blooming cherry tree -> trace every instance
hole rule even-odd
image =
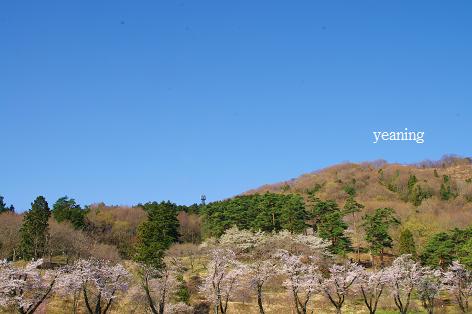
[[[246,271],[246,267],[240,263],[236,261],[236,256],[233,250],[217,248],[210,251],[211,259],[209,263],[207,276],[204,278],[204,282],[199,291],[210,301],[214,304],[214,314],[227,313],[228,303],[234,292],[241,284],[238,279],[244,275]]]
[[[281,264],[278,272],[288,277],[283,284],[285,288],[289,291],[293,298],[293,300],[297,314],[303,314],[307,313],[308,304],[312,298],[321,288],[320,284],[321,278],[317,267],[315,263],[315,259],[312,257],[305,257],[289,253],[288,251],[282,250],[277,254]]]
[[[81,293],[82,293],[83,282],[82,278],[78,277],[73,265],[64,266],[60,277],[56,280],[55,291],[59,296],[63,297],[67,297],[71,294],[73,298],[72,303],[72,313],[77,313],[78,309],[78,305]]]
[[[73,266],[68,269],[70,270],[58,279],[58,288],[64,293],[75,293],[79,290],[82,290],[87,310],[89,314],[103,314],[107,313],[117,296],[117,292],[127,290],[128,286],[129,274],[121,264],[112,265],[109,261],[92,260],[79,260],[75,262]]]
[[[389,279],[384,269],[369,272],[364,269],[363,268],[355,286],[362,296],[365,304],[368,309],[370,314],[375,314],[377,309],[378,303],[381,296]]]
[[[466,269],[463,265],[456,261],[455,260],[452,264],[444,274],[443,282],[446,288],[455,298],[460,308],[463,313],[469,313],[469,300],[472,295],[472,272]]]
[[[21,314],[27,314],[34,313],[38,308],[51,293],[56,280],[58,272],[54,271],[47,271],[42,275],[37,268],[43,263],[42,259],[28,263],[25,268],[15,266],[10,262],[4,260],[0,262],[0,307],[13,307]]]
[[[171,296],[178,290],[179,283],[176,277],[183,272],[183,268],[180,262],[176,259],[166,260],[165,268],[157,269],[148,265],[140,265],[140,269],[141,285],[145,292],[149,307],[153,314],[162,314],[173,311],[176,312],[178,308],[184,310],[184,305],[180,306],[169,304]]]
[[[166,307],[164,314],[193,314],[194,312],[194,308],[191,306],[182,302],[178,302],[180,303],[170,304]]]
[[[422,302],[423,307],[427,310],[428,314],[433,314],[434,308],[434,303],[435,299],[438,295],[442,288],[442,274],[440,270],[434,270],[424,266],[421,270],[421,274],[416,285],[417,292],[419,297]]]
[[[263,288],[266,282],[275,275],[277,274],[277,268],[275,262],[269,259],[265,260],[256,260],[252,263],[248,265],[247,278],[248,276],[250,287],[256,291],[257,296],[257,300],[260,314],[264,314],[265,313],[263,305]]]
[[[322,290],[324,294],[335,307],[336,309],[336,313],[340,313],[346,297],[350,290],[353,285],[363,273],[363,267],[355,263],[349,262],[343,265],[332,265],[329,269],[330,276],[322,281]]]
[[[394,260],[391,266],[386,269],[388,276],[389,285],[391,293],[394,299],[395,304],[401,314],[406,314],[408,310],[411,298],[411,295],[416,284],[421,276],[421,266],[410,257],[412,255],[406,254],[400,256]]]

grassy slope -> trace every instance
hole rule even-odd
[[[402,226],[393,231],[394,238],[398,237],[400,228],[409,228],[413,232],[417,244],[420,248],[431,234],[453,228],[462,228],[472,225],[472,173],[472,166],[467,159],[439,162],[435,167],[431,166],[390,164],[383,162],[362,163],[358,164],[350,163],[336,165],[325,169],[304,175],[292,180],[264,186],[244,193],[247,194],[270,192],[279,193],[298,193],[306,196],[309,191],[319,187],[319,191],[315,194],[320,198],[336,200],[342,208],[347,198],[347,194],[344,189],[348,185],[354,186],[357,192],[356,200],[365,205],[364,213],[369,212],[379,207],[393,207],[402,221]],[[406,200],[408,191],[407,182],[411,174],[416,176],[421,189],[432,192],[432,197],[422,201],[421,205],[415,206]],[[440,188],[444,180],[443,175],[449,176],[452,190],[459,195],[447,201],[440,199]],[[346,221],[350,222],[351,217],[346,217]]]

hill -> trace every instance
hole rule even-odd
[[[268,192],[286,194],[295,193],[307,197],[309,193],[314,193],[321,199],[335,200],[342,207],[350,193],[355,193],[356,200],[364,205],[364,213],[370,212],[376,208],[383,207],[390,207],[394,209],[402,221],[402,228],[409,228],[413,232],[420,247],[428,237],[434,233],[456,228],[464,228],[472,224],[472,159],[453,156],[446,156],[438,161],[425,161],[414,164],[405,164],[389,163],[383,160],[359,163],[343,163],[302,175],[292,180],[262,186],[244,193],[246,195],[263,193]]]

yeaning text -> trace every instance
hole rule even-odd
[[[376,131],[372,132],[374,137],[373,143],[376,144],[380,141],[413,141],[419,144],[424,144],[424,136],[425,132],[421,132],[409,131],[406,127],[405,130],[397,132],[391,131],[392,132],[386,131]]]

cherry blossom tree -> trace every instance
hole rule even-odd
[[[421,275],[421,266],[411,258],[411,254],[406,254],[400,256],[394,260],[391,266],[386,269],[388,275],[389,287],[395,303],[398,309],[401,314],[406,314],[409,308],[412,292]]]
[[[286,230],[276,233],[255,232],[248,230],[240,230],[235,226],[226,230],[224,234],[218,239],[210,239],[205,242],[203,248],[220,248],[230,250],[234,253],[235,259],[242,260],[246,263],[246,269],[245,276],[249,285],[256,293],[260,313],[265,313],[263,305],[263,288],[265,284],[270,278],[276,274],[276,261],[280,260],[276,256],[280,249],[284,249],[286,252],[301,256],[303,255],[315,257],[318,259],[329,255],[327,248],[331,245],[326,241],[314,235],[306,235],[294,234]]]
[[[319,237],[312,235],[294,234],[286,230],[283,230],[278,233],[272,234],[268,239],[266,244],[274,249],[282,249],[287,251],[293,254],[300,255],[308,255],[316,257],[317,259],[321,259],[323,257],[329,256],[328,247],[330,247],[331,243]]]
[[[421,274],[418,279],[416,286],[417,292],[423,306],[429,314],[433,314],[434,308],[434,303],[435,299],[438,295],[442,288],[442,274],[440,270],[434,270],[424,266],[421,270]]]
[[[236,289],[238,289],[241,284],[239,280],[245,273],[246,269],[243,264],[237,262],[234,251],[227,249],[217,248],[210,251],[211,259],[209,263],[207,276],[204,279],[203,285],[200,287],[200,291],[209,301],[213,303],[215,314],[227,312],[228,304]]]
[[[93,260],[95,259],[85,260],[81,259],[76,261],[64,275],[59,277],[58,283],[58,287],[61,293],[75,293],[79,290],[82,290],[87,311],[91,314],[104,314],[108,312],[113,302],[117,297],[117,292],[122,291],[126,291],[128,287],[129,273],[121,264],[112,265],[109,261]]]
[[[293,298],[295,309],[298,314],[306,314],[308,305],[313,296],[320,291],[321,285],[321,276],[315,263],[315,258],[311,257],[305,257],[293,254],[285,250],[280,250],[277,255],[281,262],[279,272],[288,278],[283,282],[283,286],[289,291]]]
[[[332,265],[329,269],[330,276],[322,281],[322,290],[324,294],[334,306],[336,309],[336,313],[340,313],[346,297],[354,283],[356,282],[363,273],[363,267],[355,263],[349,262],[343,265]]]
[[[42,275],[38,269],[44,260],[40,259],[29,263],[24,267],[18,267],[5,260],[0,261],[0,307],[13,307],[21,314],[30,314],[35,312],[38,308],[50,295],[53,289],[58,273],[57,271],[47,271]]]
[[[67,297],[72,294],[72,313],[75,314],[78,312],[78,305],[82,291],[83,282],[81,278],[78,277],[73,265],[67,265],[63,267],[61,275],[56,282],[55,291],[59,296],[63,297]]]
[[[165,260],[165,267],[160,270],[148,265],[140,265],[140,269],[141,285],[145,292],[149,307],[153,314],[162,314],[180,309],[183,311],[184,306],[177,306],[169,303],[171,296],[177,291],[179,284],[177,277],[178,275],[183,273],[183,268],[180,262],[177,259],[174,258]]]
[[[456,261],[454,261],[449,267],[447,271],[444,274],[443,282],[446,288],[455,298],[457,302],[462,313],[469,313],[469,300],[472,295],[472,272],[466,269],[463,265]]]
[[[265,260],[256,260],[252,263],[248,265],[247,277],[249,278],[249,283],[250,287],[256,291],[257,296],[257,300],[260,314],[264,314],[265,313],[263,305],[263,288],[266,282],[275,275],[277,274],[277,268],[275,263],[272,260],[269,259]]]
[[[260,232],[253,232],[249,230],[242,229],[240,230],[237,226],[233,226],[225,231],[225,233],[219,238],[217,242],[220,247],[229,249],[235,252],[236,256],[237,255],[247,254],[257,247],[259,247],[264,244],[267,239],[267,234]]]
[[[362,296],[365,304],[368,309],[370,314],[375,314],[377,310],[378,303],[381,296],[389,279],[384,269],[368,272],[367,270],[363,269],[359,277],[355,286]]]
[[[164,313],[167,314],[193,314],[194,312],[194,308],[191,306],[185,303],[181,302],[173,304],[169,304],[166,308]]]

